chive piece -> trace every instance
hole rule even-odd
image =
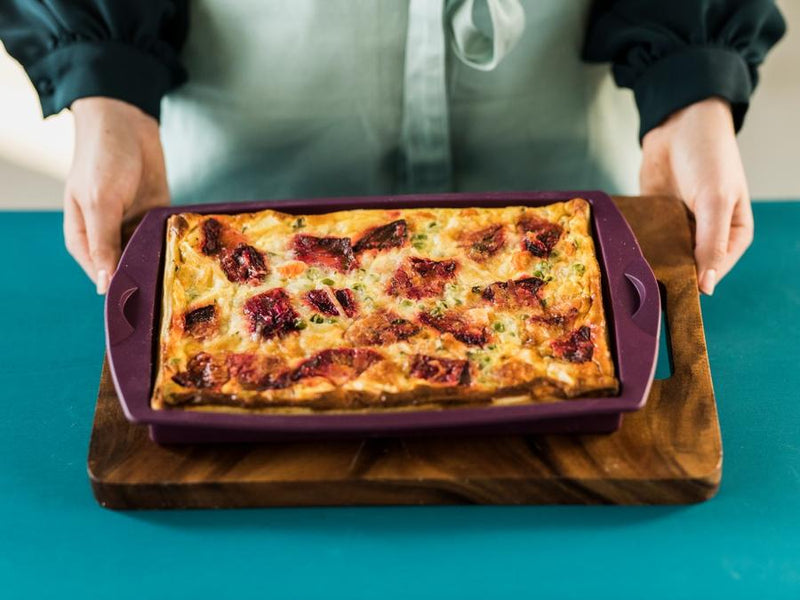
[[[413,306],[413,302],[411,300],[405,299],[401,302],[402,307],[403,306],[404,306],[408,307]]]
[[[323,283],[325,285],[331,286],[335,284],[334,280],[333,280],[329,278],[325,278],[320,282]]]
[[[433,221],[428,224],[428,228],[432,228],[436,227],[437,223],[438,222]]]
[[[505,327],[503,323],[501,322],[495,322],[493,325],[493,329],[498,332],[502,332],[505,331]]]
[[[471,288],[472,293],[476,294],[480,294],[482,291],[482,290],[481,286],[477,285],[476,285]]]
[[[586,270],[584,265],[580,263],[575,263],[573,266],[574,270],[580,275],[584,274]]]
[[[324,322],[324,318],[320,315],[318,314],[314,314],[310,319],[312,323],[320,324]]]
[[[307,323],[303,320],[299,318],[295,320],[294,325],[295,329],[300,330],[306,329],[307,327]]]
[[[295,230],[303,228],[306,226],[306,222],[304,218],[303,217],[299,217],[293,222],[292,227]]]

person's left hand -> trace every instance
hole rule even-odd
[[[670,195],[680,197],[695,216],[696,226],[695,256],[700,291],[709,295],[713,293],[715,286],[730,270],[746,251],[753,239],[753,218],[748,187],[735,135],[730,108],[727,102],[718,98],[711,98],[691,105],[671,115],[664,123],[648,132],[642,140],[643,158],[640,174],[641,193],[647,195]]]

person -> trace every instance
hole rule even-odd
[[[153,207],[178,202],[439,191],[602,188],[612,192],[635,190],[637,168],[641,193],[679,195],[696,218],[695,254],[700,290],[708,295],[748,248],[753,236],[753,220],[747,184],[736,141],[765,54],[784,34],[785,23],[770,0],[678,0],[668,4],[655,0],[382,0],[309,0],[246,2],[167,0],[9,0],[0,6],[0,36],[10,54],[22,64],[38,91],[45,117],[70,107],[75,119],[75,152],[64,195],[64,233],[67,248],[103,294],[120,256],[120,224]],[[615,89],[605,63],[612,63],[613,81],[633,95]],[[635,108],[641,121],[636,138]]]

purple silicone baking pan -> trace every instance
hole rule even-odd
[[[335,198],[178,206],[151,210],[143,219],[127,245],[107,293],[105,311],[107,348],[112,377],[124,412],[129,421],[148,425],[152,439],[160,443],[258,442],[331,437],[361,437],[436,434],[480,434],[605,433],[618,429],[623,413],[640,409],[645,403],[654,374],[661,315],[659,286],[628,224],[607,194],[596,191],[546,192],[473,193]],[[364,413],[323,413],[284,415],[219,413],[181,410],[155,410],[149,405],[156,371],[166,220],[172,214],[182,212],[213,213],[244,213],[268,208],[296,214],[322,213],[340,210],[374,208],[494,207],[510,205],[540,206],[577,197],[585,198],[591,203],[593,234],[603,275],[603,294],[616,372],[621,384],[618,396],[585,398],[540,404],[452,408],[441,410],[410,410]]]

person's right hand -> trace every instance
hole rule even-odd
[[[75,144],[73,162],[66,184],[64,199],[64,233],[66,248],[96,285],[99,294],[105,294],[111,276],[115,271],[121,252],[121,229],[123,222],[139,215],[152,208],[170,204],[164,159],[157,121],[136,107],[122,101],[101,97],[89,97],[77,100],[71,106],[75,121]]]

